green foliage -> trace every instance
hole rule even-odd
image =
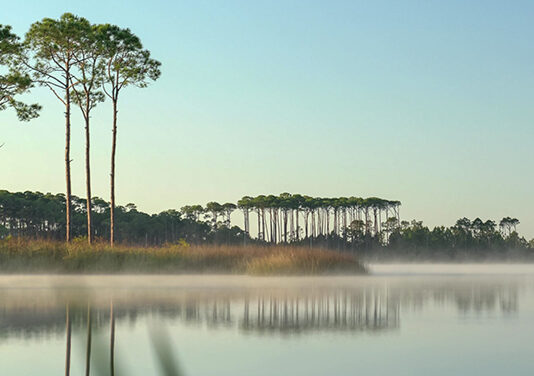
[[[33,82],[28,74],[18,69],[17,64],[23,52],[23,48],[17,36],[11,32],[11,26],[0,25],[0,111],[10,107],[16,111],[18,118],[22,121],[27,121],[38,116],[39,110],[42,108],[37,104],[27,104],[17,99],[17,97],[25,93],[33,86]],[[7,73],[3,73],[5,67]]]
[[[34,81],[41,85],[50,88],[59,100],[64,101],[65,99],[58,90],[70,91],[72,83],[71,71],[75,66],[77,57],[82,53],[84,45],[80,42],[91,29],[91,24],[85,19],[66,12],[58,20],[47,18],[32,24],[26,34],[24,43],[26,54],[21,63],[32,73]]]
[[[225,244],[232,244],[243,243],[243,233],[239,228],[233,230],[225,227],[218,229],[212,227],[209,223],[189,217],[175,210],[169,210],[156,214],[150,215],[137,210],[133,204],[116,207],[117,241],[130,244],[147,245],[159,245],[178,242],[182,239],[190,244],[209,243],[213,242],[215,238],[222,239]],[[32,238],[63,239],[65,234],[65,196],[61,194],[54,195],[49,193],[45,194],[38,192],[19,192],[13,193],[0,189],[0,224],[7,229],[8,233],[18,237]],[[94,234],[97,239],[108,239],[109,233],[109,203],[95,196],[92,200]],[[72,195],[72,234],[75,242],[82,241],[87,232],[85,217],[86,213],[86,200]]]
[[[396,230],[390,236],[385,253],[389,255],[406,256],[419,259],[432,258],[452,259],[473,258],[489,258],[518,257],[534,257],[533,248],[524,238],[519,236],[517,232],[498,231],[495,222],[490,220],[483,221],[479,217],[472,221],[466,218],[461,218],[451,227],[438,226],[430,230],[420,222],[415,221]]]
[[[115,102],[122,88],[129,86],[147,87],[149,80],[157,80],[161,74],[160,68],[161,64],[159,61],[152,59],[148,50],[144,49],[139,38],[128,29],[108,24],[96,26],[96,31],[102,44],[103,58],[103,88],[105,93]]]
[[[73,93],[73,102],[78,105],[86,122],[90,117],[90,111],[99,103],[105,101],[105,95],[101,89],[101,85],[104,79],[104,72],[105,68],[103,59],[106,54],[105,45],[100,29],[99,25],[90,25],[84,21],[82,31],[74,41],[76,45],[74,59],[77,69],[72,73],[74,84],[72,85]]]

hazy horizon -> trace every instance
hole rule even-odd
[[[120,102],[117,172],[117,203],[135,203],[141,211],[153,212],[208,201],[235,202],[244,195],[299,193],[315,196],[375,196],[402,201],[401,219],[418,219],[430,226],[451,225],[460,217],[495,219],[513,215],[522,222],[517,231],[529,239],[534,237],[533,203],[530,196],[534,175],[522,166],[534,157],[533,138],[534,51],[528,37],[533,31],[534,3],[522,1],[509,4],[494,2],[440,2],[368,3],[347,1],[323,2],[242,2],[173,4],[135,1],[121,3],[68,1],[28,2],[6,4],[1,24],[9,24],[21,38],[31,24],[45,17],[57,18],[64,12],[76,13],[94,23],[112,23],[131,28],[162,65],[162,77],[146,89],[125,89]],[[1,189],[19,191],[64,192],[64,108],[44,89],[35,89],[26,98],[44,105],[40,119],[20,124],[11,110],[0,112],[0,148]],[[97,106],[92,121],[92,193],[109,201],[109,167],[111,136],[111,111],[109,102]],[[72,168],[73,194],[85,196],[83,123],[76,107],[73,111]]]

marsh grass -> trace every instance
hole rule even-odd
[[[145,247],[118,245],[112,248],[106,243],[97,243],[90,246],[82,239],[76,240],[69,244],[62,242],[42,240],[28,240],[17,238],[0,240],[0,272],[5,273],[145,273],[235,273],[261,275],[311,275],[341,273],[346,274],[355,274],[364,273],[365,269],[354,255],[332,251],[289,246],[219,246],[209,245],[191,246],[185,243],[171,244],[159,247]]]

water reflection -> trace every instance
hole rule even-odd
[[[372,293],[345,291],[340,293],[336,292],[325,292],[321,294],[312,294],[308,296],[296,295],[275,296],[271,295],[247,296],[241,300],[222,299],[204,300],[190,300],[181,305],[170,307],[158,307],[157,311],[160,316],[175,320],[180,320],[192,324],[200,325],[205,324],[208,328],[215,329],[221,327],[236,327],[243,331],[255,333],[299,333],[309,331],[331,331],[382,330],[398,326],[399,305],[391,303],[384,291]]]
[[[383,353],[375,354],[373,349],[388,349],[390,356],[399,353],[394,341],[404,341],[404,348],[418,344],[418,351],[425,352],[439,337],[439,344],[451,343],[450,353],[464,342],[462,354],[482,349],[495,338],[499,341],[514,327],[513,339],[526,333],[524,320],[534,312],[533,276],[401,276],[314,278],[260,278],[200,276],[194,277],[55,277],[50,280],[44,277],[0,277],[0,346],[14,354],[14,360],[31,345],[38,353],[53,345],[54,370],[42,371],[47,375],[58,375],[63,368],[66,375],[163,374],[167,375],[212,374],[204,368],[206,351],[229,369],[220,374],[255,374],[250,372],[238,373],[232,365],[241,362],[243,354],[260,359],[260,355],[286,346],[301,355],[294,367],[316,360],[306,374],[324,374],[320,359],[324,346],[323,338],[336,338],[328,343],[328,352],[345,354],[341,365],[361,366],[350,349],[356,349],[362,358],[382,359]],[[12,361],[11,374],[26,374],[17,371],[23,364]],[[160,368],[160,374],[142,369],[147,363]],[[425,356],[438,357],[445,352],[429,352]],[[479,337],[482,344],[474,346],[470,339]],[[348,374],[351,369],[340,366],[340,374]],[[381,367],[382,363],[377,359],[373,367]],[[228,343],[228,348],[221,352],[217,350]],[[389,374],[372,371],[364,374]],[[518,345],[514,352],[526,348]],[[7,354],[2,363],[11,359]]]
[[[90,349],[92,328],[99,329],[108,326],[110,331],[110,352],[114,351],[115,323],[132,322],[149,317],[171,322],[179,321],[189,325],[204,326],[211,330],[233,327],[246,333],[278,335],[325,331],[335,332],[382,331],[400,327],[402,309],[419,310],[430,304],[439,306],[452,305],[463,315],[496,312],[511,314],[518,310],[519,285],[516,281],[493,283],[489,280],[465,281],[438,281],[422,283],[413,280],[408,282],[370,283],[366,281],[349,286],[327,286],[241,289],[231,288],[201,289],[177,288],[119,289],[110,288],[97,290],[74,288],[42,289],[0,288],[0,338],[19,337],[29,338],[46,335],[60,335],[72,327],[76,330],[86,327],[88,335],[87,344]]]

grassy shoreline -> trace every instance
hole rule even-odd
[[[63,242],[39,240],[12,239],[0,240],[0,274],[27,273],[94,274],[152,273],[161,274],[213,273],[224,274],[277,275],[366,274],[366,269],[354,255],[332,251],[288,246],[263,247],[253,246],[190,246],[186,244],[171,244],[160,247],[141,247],[120,245],[112,248],[107,244],[100,243],[90,246],[84,241],[75,241],[69,245]]]

